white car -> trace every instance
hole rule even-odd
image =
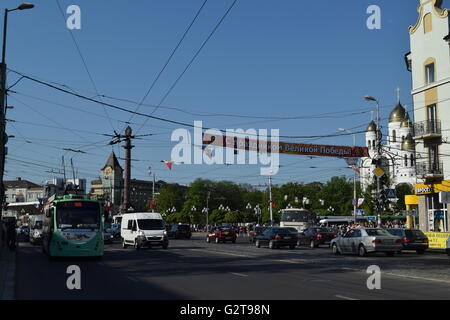
[[[165,228],[165,224],[160,213],[129,213],[123,215],[121,226],[121,235],[123,239],[122,245],[124,249],[131,245],[137,250],[143,247],[161,246],[165,249],[168,249],[169,242],[166,229]]]
[[[387,231],[382,229],[370,228],[356,228],[349,231],[342,237],[334,238],[331,242],[331,246],[334,254],[357,254],[360,256],[365,256],[369,253],[378,252],[383,252],[392,257],[397,252],[402,251],[402,242],[400,237],[394,236]]]

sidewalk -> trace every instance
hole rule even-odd
[[[15,280],[16,258],[16,251],[10,251],[5,248],[0,248],[0,300],[13,300],[15,297]]]

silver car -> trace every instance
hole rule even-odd
[[[356,228],[349,231],[342,237],[335,238],[331,242],[331,246],[334,254],[357,254],[360,256],[365,256],[369,253],[379,252],[383,252],[392,257],[396,252],[402,251],[402,243],[400,238],[392,235],[388,232],[386,230],[373,228]]]

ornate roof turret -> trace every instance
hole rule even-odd
[[[401,124],[401,128],[412,128],[413,126],[413,125],[412,121],[411,121],[408,113],[407,112],[405,118]]]
[[[365,131],[368,132],[376,132],[377,128],[377,126],[375,122],[373,120],[368,126],[367,130]]]
[[[405,119],[406,115],[406,110],[401,104],[399,100],[396,106],[391,113],[389,119],[389,123],[397,122],[401,122]]]
[[[123,171],[123,170],[118,161],[116,157],[114,152],[112,152],[109,157],[105,165],[102,169],[103,170],[108,167],[110,167],[114,170]]]
[[[408,134],[404,140],[402,144],[402,150],[405,151],[414,151],[415,149],[415,142],[411,134]]]

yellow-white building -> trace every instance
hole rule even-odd
[[[439,192],[450,191],[450,16],[450,11],[443,8],[443,0],[420,0],[418,11],[419,15],[416,24],[409,28],[411,52],[405,56],[408,69],[412,74],[412,94],[414,105],[414,138],[416,145],[416,172],[419,183],[415,185],[415,192],[418,197],[419,219],[419,228],[425,231],[446,232],[450,230],[449,216],[446,205],[439,202]]]

